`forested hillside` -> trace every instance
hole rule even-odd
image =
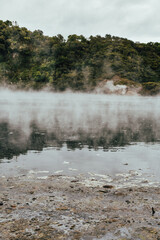
[[[42,31],[38,30],[32,32],[23,27],[21,29],[15,22],[7,21],[0,21],[0,83],[15,84],[20,87],[29,87],[37,89],[45,86],[49,86],[56,90],[63,90],[68,89],[86,91],[91,91],[102,81],[106,79],[112,79],[115,75],[118,76],[122,83],[126,82],[127,83],[133,82],[142,84],[144,90],[148,91],[153,94],[158,92],[160,89],[160,43],[153,43],[151,42],[146,44],[132,41],[126,39],[113,36],[107,34],[105,37],[98,36],[86,38],[84,36],[70,35],[66,41],[61,34],[52,37],[44,36]]]

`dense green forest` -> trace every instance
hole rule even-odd
[[[67,40],[60,34],[52,37],[44,36],[42,31],[36,30],[32,32],[23,27],[19,27],[16,22],[6,21],[0,21],[0,83],[14,84],[20,87],[25,87],[39,89],[45,86],[49,86],[57,91],[62,91],[68,89],[84,91],[91,91],[102,81],[106,79],[111,79],[115,76],[118,76],[122,83],[138,83],[142,84],[144,90],[154,94],[160,91],[160,43],[145,43],[134,42],[127,39],[113,36],[107,34],[104,38],[98,35],[87,38],[81,35],[72,35],[68,36]]]

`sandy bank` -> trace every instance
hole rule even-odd
[[[146,180],[133,181],[137,178],[132,173],[132,180],[128,175],[120,176],[112,181],[108,181],[104,176],[98,178],[92,177],[88,178],[81,175],[74,177],[59,176],[55,175],[37,178],[36,175],[22,175],[18,177],[0,177],[0,240],[26,240],[33,239],[31,240],[67,239],[82,239],[86,240],[93,239],[138,239],[142,240],[147,239],[160,239],[160,185],[155,183],[150,183]],[[152,207],[154,208],[155,212],[153,212]]]

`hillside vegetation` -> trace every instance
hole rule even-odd
[[[142,88],[142,93],[157,94],[160,90],[160,43],[145,43],[134,42],[127,39],[113,36],[107,34],[105,37],[98,36],[92,36],[85,38],[84,36],[70,35],[66,41],[61,34],[52,37],[44,36],[42,31],[38,30],[32,32],[23,27],[21,29],[15,22],[7,21],[0,21],[0,80],[1,84],[5,83],[15,85],[22,88],[30,88],[39,89],[45,86],[49,86],[56,91],[62,91],[69,89],[76,91],[91,91],[102,82],[106,79],[112,79],[118,75],[119,81],[114,84],[130,83],[141,84]]]

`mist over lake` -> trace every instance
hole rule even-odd
[[[124,151],[121,151],[122,147],[128,151],[132,145],[140,146],[135,148],[130,157],[132,164],[141,166],[142,154],[142,145],[145,144],[154,144],[157,148],[160,138],[160,97],[119,96],[115,95],[94,94],[74,93],[67,92],[62,94],[44,91],[36,92],[15,91],[7,89],[0,89],[0,159],[14,159],[15,156],[19,156],[26,168],[30,169],[35,168],[41,169],[45,167],[47,170],[51,169],[55,171],[64,168],[63,162],[72,160],[75,168],[82,166],[81,172],[86,172],[90,170],[89,167],[93,162],[95,170],[97,168],[99,172],[103,172],[106,162],[109,166],[108,174],[112,170],[115,163],[115,157],[119,159],[116,164],[120,164],[125,159],[129,161],[128,157],[123,157]],[[101,163],[97,155],[92,151],[100,151],[104,158]],[[151,157],[145,157],[148,162],[152,161]],[[42,152],[42,156],[36,154],[36,151]],[[50,156],[51,152],[55,154],[53,158]],[[148,151],[152,145],[148,145]],[[159,154],[155,150],[153,154]],[[110,160],[107,163],[108,155]],[[54,159],[62,159],[58,162],[57,160]],[[25,153],[25,162],[23,155]],[[75,159],[80,161],[76,163]],[[141,156],[140,160],[137,156]],[[69,167],[64,170],[67,171]]]

